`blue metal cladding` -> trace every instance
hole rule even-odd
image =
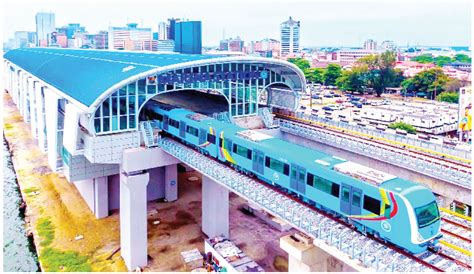
[[[170,54],[162,54],[138,52],[129,52],[94,50],[82,50],[47,48],[23,48],[8,51],[4,54],[4,58],[38,78],[63,92],[80,103],[88,107],[109,88],[118,83],[130,77],[157,68],[187,62],[207,59],[218,58],[220,56],[204,55]]]

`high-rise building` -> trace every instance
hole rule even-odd
[[[71,23],[67,25],[57,29],[58,33],[63,33],[66,35],[67,39],[73,39],[75,34],[78,32],[83,33],[87,32],[86,31],[84,26],[80,26],[80,24],[78,23]]]
[[[396,50],[396,46],[394,42],[390,40],[386,40],[381,43],[381,50],[386,51],[392,51]]]
[[[176,43],[172,40],[157,40],[156,43],[156,49],[154,46],[153,50],[155,51],[164,52],[174,52],[175,44]]]
[[[138,28],[136,23],[130,23],[125,27],[109,27],[108,38],[108,45],[109,49],[116,50],[133,50],[140,51],[145,49],[151,43],[152,39],[152,32],[151,28]]]
[[[169,27],[166,22],[160,22],[158,25],[158,38],[154,40],[167,40],[169,39],[168,34],[169,30]]]
[[[232,38],[226,39],[220,41],[220,45],[219,49],[221,50],[225,50],[237,52],[242,52],[244,48],[244,41],[239,37],[235,38],[236,39]]]
[[[167,39],[171,40],[175,40],[175,33],[176,23],[180,22],[180,19],[170,18],[169,20],[168,18],[167,33]]]
[[[202,36],[201,21],[182,21],[175,24],[175,33],[174,37],[175,45],[175,51],[177,52],[189,54],[202,54]]]
[[[281,57],[292,53],[297,53],[300,48],[300,21],[295,21],[290,16],[288,20],[280,24],[281,46]]]
[[[14,39],[13,48],[23,48],[34,47],[36,44],[36,34],[35,32],[21,31],[16,31],[14,35]]]
[[[36,29],[37,45],[40,46],[47,46],[50,44],[51,34],[56,31],[55,22],[55,14],[53,13],[37,13],[35,17],[36,25]]]
[[[377,43],[376,41],[372,39],[369,39],[364,42],[364,49],[367,50],[377,50]]]

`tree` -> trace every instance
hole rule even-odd
[[[305,76],[307,81],[314,83],[318,83],[323,84],[324,82],[324,76],[325,70],[321,68],[309,68],[304,71]]]
[[[433,60],[436,65],[440,67],[441,67],[449,63],[453,62],[453,59],[449,58],[451,57],[445,56],[439,56],[433,59]]]
[[[400,129],[404,130],[408,133],[415,134],[416,132],[416,131],[415,127],[409,124],[402,122],[394,122],[396,123],[391,123],[388,127],[392,129]]]
[[[324,84],[328,86],[332,86],[336,85],[336,79],[340,77],[342,73],[342,67],[336,64],[329,64],[324,74]]]
[[[451,78],[445,83],[443,89],[448,92],[459,92],[459,89],[464,86],[462,82],[458,79],[454,78]]]
[[[432,58],[431,54],[425,54],[421,55],[411,58],[411,61],[413,61],[421,63],[433,63],[433,56]]]
[[[371,55],[361,58],[356,62],[359,64],[364,64],[368,66],[369,72],[367,75],[367,87],[373,88],[379,97],[384,91],[388,87],[398,86],[401,81],[400,77],[404,76],[396,72],[394,68],[396,61],[396,53],[392,51],[387,51],[379,55]]]
[[[468,56],[464,54],[456,54],[454,58],[455,62],[456,61],[467,63],[471,63],[471,58]]]
[[[444,86],[450,79],[443,71],[441,68],[433,68],[428,70],[423,71],[417,74],[412,78],[406,80],[402,82],[402,86],[408,91],[412,92],[425,92],[429,94],[429,99],[435,99],[436,95],[444,91]]]
[[[459,93],[455,92],[442,92],[435,98],[439,101],[442,102],[454,103],[458,103],[459,101]]]
[[[345,91],[364,93],[366,85],[366,81],[368,70],[368,65],[358,65],[354,67],[353,66],[352,70],[348,70],[342,71],[342,75],[338,78],[335,84],[342,90]]]
[[[303,58],[289,58],[287,61],[294,64],[300,68],[303,72],[311,67],[309,61]]]

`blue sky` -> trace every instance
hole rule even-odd
[[[139,0],[101,0],[99,4],[91,0],[34,1],[16,0],[3,0],[3,37],[12,37],[15,30],[35,30],[34,15],[40,11],[51,11],[55,13],[57,26],[78,22],[85,26],[90,33],[107,29],[109,25],[119,26],[131,21],[157,30],[157,23],[170,17],[185,18],[203,21],[203,46],[217,45],[222,36],[225,28],[225,37],[234,37],[238,35],[246,41],[257,40],[269,37],[279,39],[279,24],[290,16],[301,21],[301,42],[303,46],[361,46],[365,39],[372,38],[380,42],[384,40],[393,40],[399,45],[434,45],[438,46],[471,45],[471,1],[467,0],[351,0],[314,1],[298,0],[254,0],[225,1],[209,0],[192,1],[188,0],[157,0],[153,1]]]

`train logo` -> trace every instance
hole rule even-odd
[[[390,223],[384,220],[384,221],[381,222],[381,226],[382,230],[387,231],[385,232],[389,232],[391,231],[391,227]]]
[[[273,173],[273,178],[275,181],[279,181],[280,178],[279,177],[278,173],[276,172]]]

